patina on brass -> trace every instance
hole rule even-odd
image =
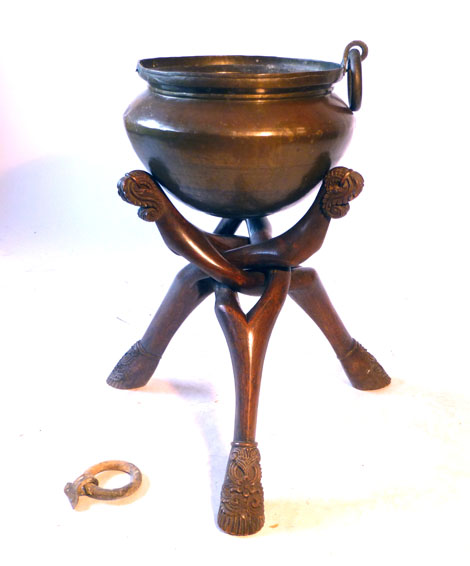
[[[137,154],[156,180],[186,203],[216,216],[240,218],[264,216],[293,203],[310,191],[338,161],[350,141],[354,120],[352,111],[360,106],[361,76],[361,59],[355,45],[361,46],[363,59],[368,51],[363,42],[352,42],[347,47],[341,64],[271,57],[232,56],[166,58],[148,59],[140,62],[137,69],[150,87],[129,106],[124,116],[126,130]],[[350,86],[351,108],[332,92],[334,83],[341,79],[346,72]]]
[[[127,202],[139,207],[140,218],[155,223],[168,247],[191,262],[177,276],[145,334],[120,360],[107,380],[113,387],[127,389],[144,386],[150,379],[172,337],[193,309],[214,292],[216,314],[229,347],[235,380],[236,400],[234,435],[221,496],[218,524],[225,532],[235,535],[254,534],[265,524],[259,448],[255,438],[262,369],[270,335],[287,294],[310,316],[328,339],[353,386],[366,391],[387,386],[391,380],[375,358],[349,334],[330,301],[315,270],[300,265],[321,248],[332,219],[347,215],[350,201],[360,195],[365,181],[357,171],[336,165],[352,134],[353,112],[362,106],[362,63],[368,48],[360,41],[347,45],[341,64],[265,57],[194,57],[141,60],[138,70],[150,88],[127,109],[124,122],[132,144],[149,171],[131,171],[118,182],[119,195]],[[293,227],[273,238],[267,215],[298,200],[320,182],[320,188],[310,208]],[[167,197],[164,188],[198,209],[223,217],[213,234],[204,232],[186,220]],[[332,93],[333,84],[348,74],[349,107]],[[237,292],[261,296],[249,313],[242,312]],[[242,220],[246,222],[248,237],[235,235]]]
[[[139,488],[142,482],[142,476],[140,471],[135,465],[122,461],[112,460],[102,462],[89,468],[72,483],[67,483],[64,490],[73,508],[77,507],[79,497],[85,495],[98,500],[113,500],[129,496],[136,492]],[[110,489],[100,488],[98,479],[94,476],[97,474],[106,471],[119,471],[124,472],[130,475],[130,482],[122,487]]]

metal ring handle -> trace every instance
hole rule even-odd
[[[362,59],[361,55],[357,49],[353,49],[349,52],[348,59],[347,73],[348,75],[348,95],[350,110],[355,111],[360,109],[362,101],[362,67],[361,63]]]
[[[345,48],[343,55],[342,64],[344,71],[346,71],[348,66],[348,62],[349,54],[353,47],[360,47],[361,51],[360,60],[364,61],[368,55],[368,48],[366,44],[362,41],[358,40],[354,40],[348,44]]]
[[[139,469],[134,465],[130,463],[122,461],[111,460],[99,463],[87,469],[75,482],[67,484],[64,490],[73,508],[77,506],[79,495],[87,495],[95,499],[104,500],[112,500],[128,496],[136,492],[142,483],[142,475]],[[101,488],[95,475],[105,471],[119,471],[124,472],[130,475],[130,482],[122,487],[111,489]]]

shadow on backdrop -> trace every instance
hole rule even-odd
[[[194,419],[198,426],[206,443],[208,452],[211,494],[211,501],[214,517],[214,522],[217,523],[217,516],[220,503],[220,495],[229,453],[227,449],[230,445],[229,439],[224,443],[217,425],[217,408],[215,404],[215,390],[210,382],[193,383],[174,380],[166,381],[153,377],[147,385],[139,390],[159,394],[166,393],[177,394],[187,402],[193,413]]]
[[[120,233],[119,226],[124,217],[124,212],[119,199],[116,194],[116,179],[107,176],[106,167],[100,169],[99,163],[88,162],[71,156],[51,156],[29,162],[6,171],[0,177],[0,246],[3,253],[11,253],[39,249],[69,250],[75,246],[106,245]]]

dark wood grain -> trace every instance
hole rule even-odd
[[[246,219],[248,237],[235,235],[241,219],[223,219],[213,234],[203,232],[183,218],[158,184],[148,173],[133,170],[119,182],[119,193],[127,202],[139,206],[139,216],[145,220],[155,222],[165,242],[171,250],[191,261],[178,274],[144,335],[120,360],[108,378],[108,384],[123,389],[142,387],[151,378],[163,354],[177,330],[195,308],[215,290],[215,310],[229,347],[235,380],[235,415],[234,436],[221,495],[218,523],[221,529],[232,535],[246,535],[256,533],[264,524],[263,489],[261,483],[260,455],[256,441],[256,424],[263,363],[272,329],[288,293],[318,326],[333,348],[353,386],[365,390],[379,389],[389,384],[391,380],[377,360],[350,335],[334,308],[315,270],[301,267],[301,263],[321,248],[332,218],[342,218],[349,210],[349,202],[362,191],[363,178],[351,169],[336,167],[326,175],[311,207],[293,227],[277,237],[273,237],[269,221],[264,217]],[[241,309],[237,295],[239,291],[262,296],[246,315]]]

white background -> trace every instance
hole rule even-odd
[[[467,21],[463,2],[223,2],[56,2],[5,2],[1,7],[0,62],[0,294],[2,492],[0,502],[4,540],[0,548],[3,564],[147,564],[293,562],[297,564],[468,564],[469,453],[468,290],[469,95]],[[168,251],[154,226],[138,220],[135,208],[123,203],[116,194],[115,183],[124,173],[140,166],[123,129],[121,113],[146,86],[134,72],[138,58],[203,54],[263,54],[340,61],[345,44],[355,38],[367,42],[371,53],[363,65],[364,97],[351,144],[340,164],[361,172],[366,187],[345,219],[332,223],[323,249],[306,263],[316,267],[349,331],[374,354],[393,378],[393,384],[382,392],[366,393],[351,389],[327,341],[291,300],[287,302],[273,334],[265,365],[258,425],[266,504],[266,527],[258,534],[243,540],[218,531],[215,518],[232,432],[234,400],[230,359],[210,298],[191,316],[173,340],[149,386],[137,391],[117,391],[104,383],[116,360],[141,336],[177,270],[186,263]],[[74,512],[61,490],[91,465],[106,459],[124,459],[141,467],[145,486],[132,499],[112,504],[82,500]],[[286,229],[301,216],[312,200],[307,200],[272,218],[276,233]],[[179,204],[179,209],[198,226],[211,230],[217,221]],[[345,80],[335,90],[345,98]]]

